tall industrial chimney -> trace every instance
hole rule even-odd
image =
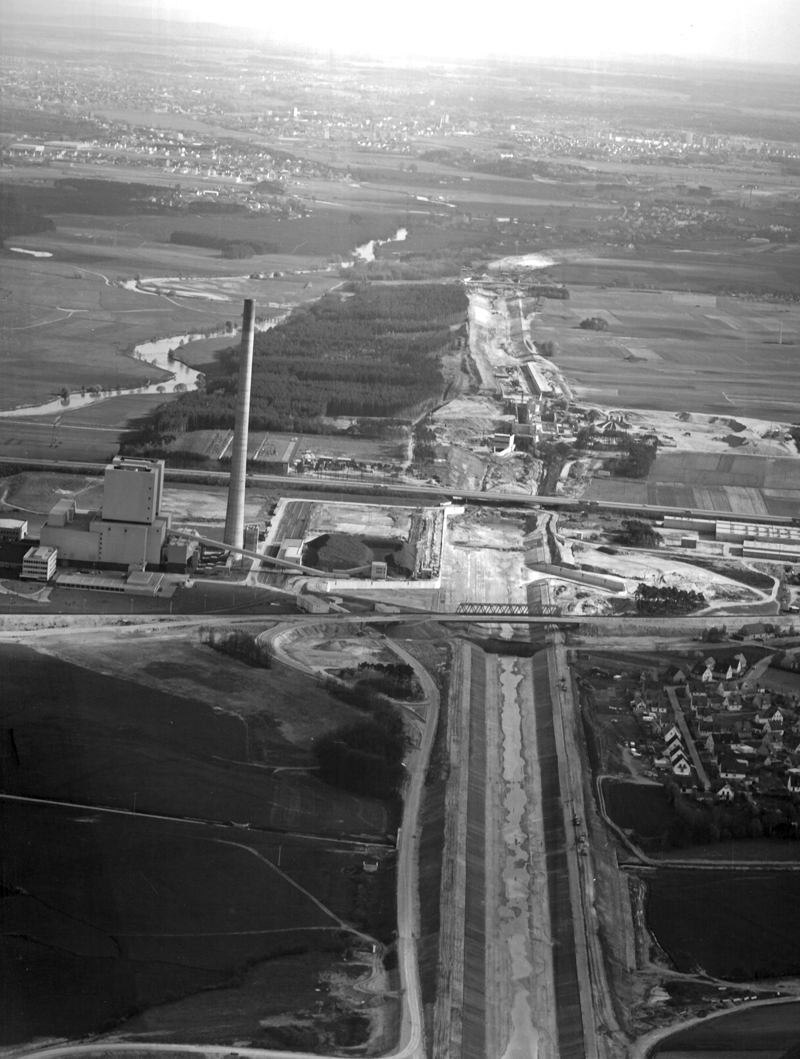
[[[254,301],[247,298],[244,303],[237,400],[228,500],[224,536],[224,543],[243,548],[246,463],[249,436],[249,417],[255,324]]]

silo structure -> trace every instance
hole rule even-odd
[[[255,324],[254,300],[246,299],[244,303],[235,425],[231,452],[232,457],[224,537],[224,543],[243,548],[246,464],[249,436],[249,416]]]

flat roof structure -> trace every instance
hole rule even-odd
[[[779,562],[800,562],[800,539],[792,543],[786,542],[779,542],[764,540],[744,540],[743,545],[743,557],[762,558]]]
[[[781,525],[766,523],[752,523],[736,520],[716,520],[716,535],[718,540],[741,541],[768,541],[776,543],[800,542],[800,527],[789,525]]]
[[[158,595],[163,598],[170,598],[178,587],[172,579],[165,579],[164,574],[144,571],[135,571],[130,574],[116,577],[109,574],[87,574],[62,571],[53,578],[57,586],[61,588],[89,591],[95,591],[151,597]]]

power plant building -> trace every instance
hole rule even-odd
[[[164,461],[139,460],[116,458],[105,470],[102,510],[78,510],[74,500],[61,500],[54,506],[41,530],[40,545],[58,549],[60,561],[75,565],[85,563],[113,568],[140,569],[161,564],[168,531],[170,527],[170,517],[161,515],[164,474]]]

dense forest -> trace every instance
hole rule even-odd
[[[352,291],[330,293],[311,306],[298,308],[284,324],[255,336],[250,423],[251,430],[295,431],[305,429],[304,424],[318,416],[390,417],[439,398],[443,386],[438,354],[450,347],[453,337],[450,328],[464,322],[468,301],[461,285],[427,284],[382,287],[354,284]],[[221,353],[221,372],[209,380],[205,390],[192,391],[158,407],[137,433],[130,435],[123,447],[124,455],[160,455],[174,438],[192,430],[226,428],[234,426],[238,370],[238,347]]]
[[[57,178],[49,185],[2,185],[3,194],[12,193],[18,211],[26,211],[33,214],[52,213],[73,213],[103,216],[114,216],[146,212],[163,212],[167,209],[173,192],[171,188],[140,183],[132,183],[94,178]]]
[[[278,252],[278,248],[273,244],[254,240],[230,239],[199,233],[176,230],[171,233],[170,242],[174,244],[193,246],[220,250],[222,257],[236,259]]]
[[[51,218],[44,216],[37,204],[19,193],[17,189],[9,185],[0,185],[0,244],[8,237],[54,230],[55,225]]]

